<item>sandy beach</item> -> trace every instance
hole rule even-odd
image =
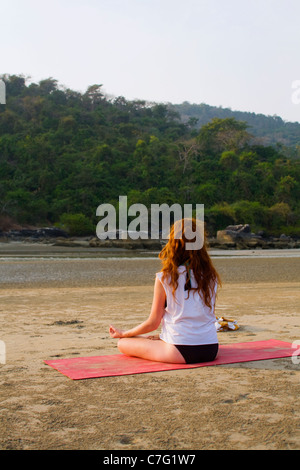
[[[6,245],[0,247],[0,340],[6,344],[6,364],[0,364],[0,450],[64,450],[159,450],[246,449],[291,450],[300,448],[299,374],[300,365],[288,358],[186,370],[73,381],[43,363],[46,359],[112,354],[117,353],[116,340],[109,338],[108,327],[110,323],[126,328],[133,326],[145,319],[150,312],[155,274],[161,267],[155,254],[98,253],[94,251],[61,251],[42,248]],[[300,250],[253,252],[212,252],[213,261],[222,278],[223,286],[218,292],[216,315],[237,319],[241,329],[234,332],[219,332],[220,344],[273,339],[291,342],[300,340],[299,317],[300,293]]]

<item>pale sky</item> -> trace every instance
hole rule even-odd
[[[92,84],[103,84],[104,92],[116,96],[123,96],[127,99],[144,99],[148,101],[180,103],[184,101],[227,107],[232,109],[279,116],[288,121],[300,121],[300,103],[293,101],[293,83],[300,80],[300,0],[50,0],[0,0],[1,16],[0,41],[0,74],[23,74],[35,82],[45,78],[54,77],[62,85],[82,93]]]

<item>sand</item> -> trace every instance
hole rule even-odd
[[[291,450],[300,448],[299,376],[300,366],[290,358],[187,370],[73,381],[43,363],[47,359],[117,353],[116,342],[108,336],[108,325],[112,323],[125,328],[133,326],[145,319],[151,308],[154,275],[161,265],[152,257],[145,259],[136,257],[118,259],[114,256],[103,258],[50,258],[34,256],[13,258],[2,254],[0,261],[0,339],[6,343],[6,364],[0,364],[0,450],[35,450],[159,450],[246,449]],[[260,254],[235,253],[233,257],[219,253],[214,262],[223,279],[223,287],[219,290],[216,314],[235,318],[241,327],[238,331],[218,333],[221,344],[274,338],[291,342],[300,340],[299,321],[300,289],[300,254],[285,253]]]

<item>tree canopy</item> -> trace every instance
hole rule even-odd
[[[60,86],[57,80],[50,78],[31,84],[22,76],[6,75],[1,77],[6,82],[6,105],[0,105],[0,218],[6,216],[23,225],[52,225],[69,220],[77,220],[91,231],[96,225],[96,209],[102,202],[117,205],[119,195],[128,195],[128,204],[139,202],[149,207],[154,203],[205,204],[205,213],[208,229],[213,233],[228,223],[252,223],[255,229],[300,234],[299,216],[300,212],[300,162],[293,152],[292,157],[281,145],[260,145],[253,139],[247,123],[231,117],[222,119],[215,117],[195,131],[195,121],[184,122],[171,105],[137,100],[129,101],[123,97],[107,98],[100,84],[90,85],[84,94]]]

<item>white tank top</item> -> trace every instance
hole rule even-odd
[[[179,275],[178,282],[178,287],[173,297],[172,290],[167,278],[162,282],[162,272],[156,273],[156,277],[161,281],[166,293],[167,305],[162,321],[162,326],[160,338],[167,343],[182,345],[201,345],[218,343],[218,339],[215,325],[216,319],[214,311],[217,287],[217,281],[213,287],[212,308],[207,307],[198,292],[190,290],[189,292],[184,290],[186,279],[186,266],[179,266],[178,271]],[[197,287],[193,272],[194,271],[190,270],[191,282],[191,287]]]

